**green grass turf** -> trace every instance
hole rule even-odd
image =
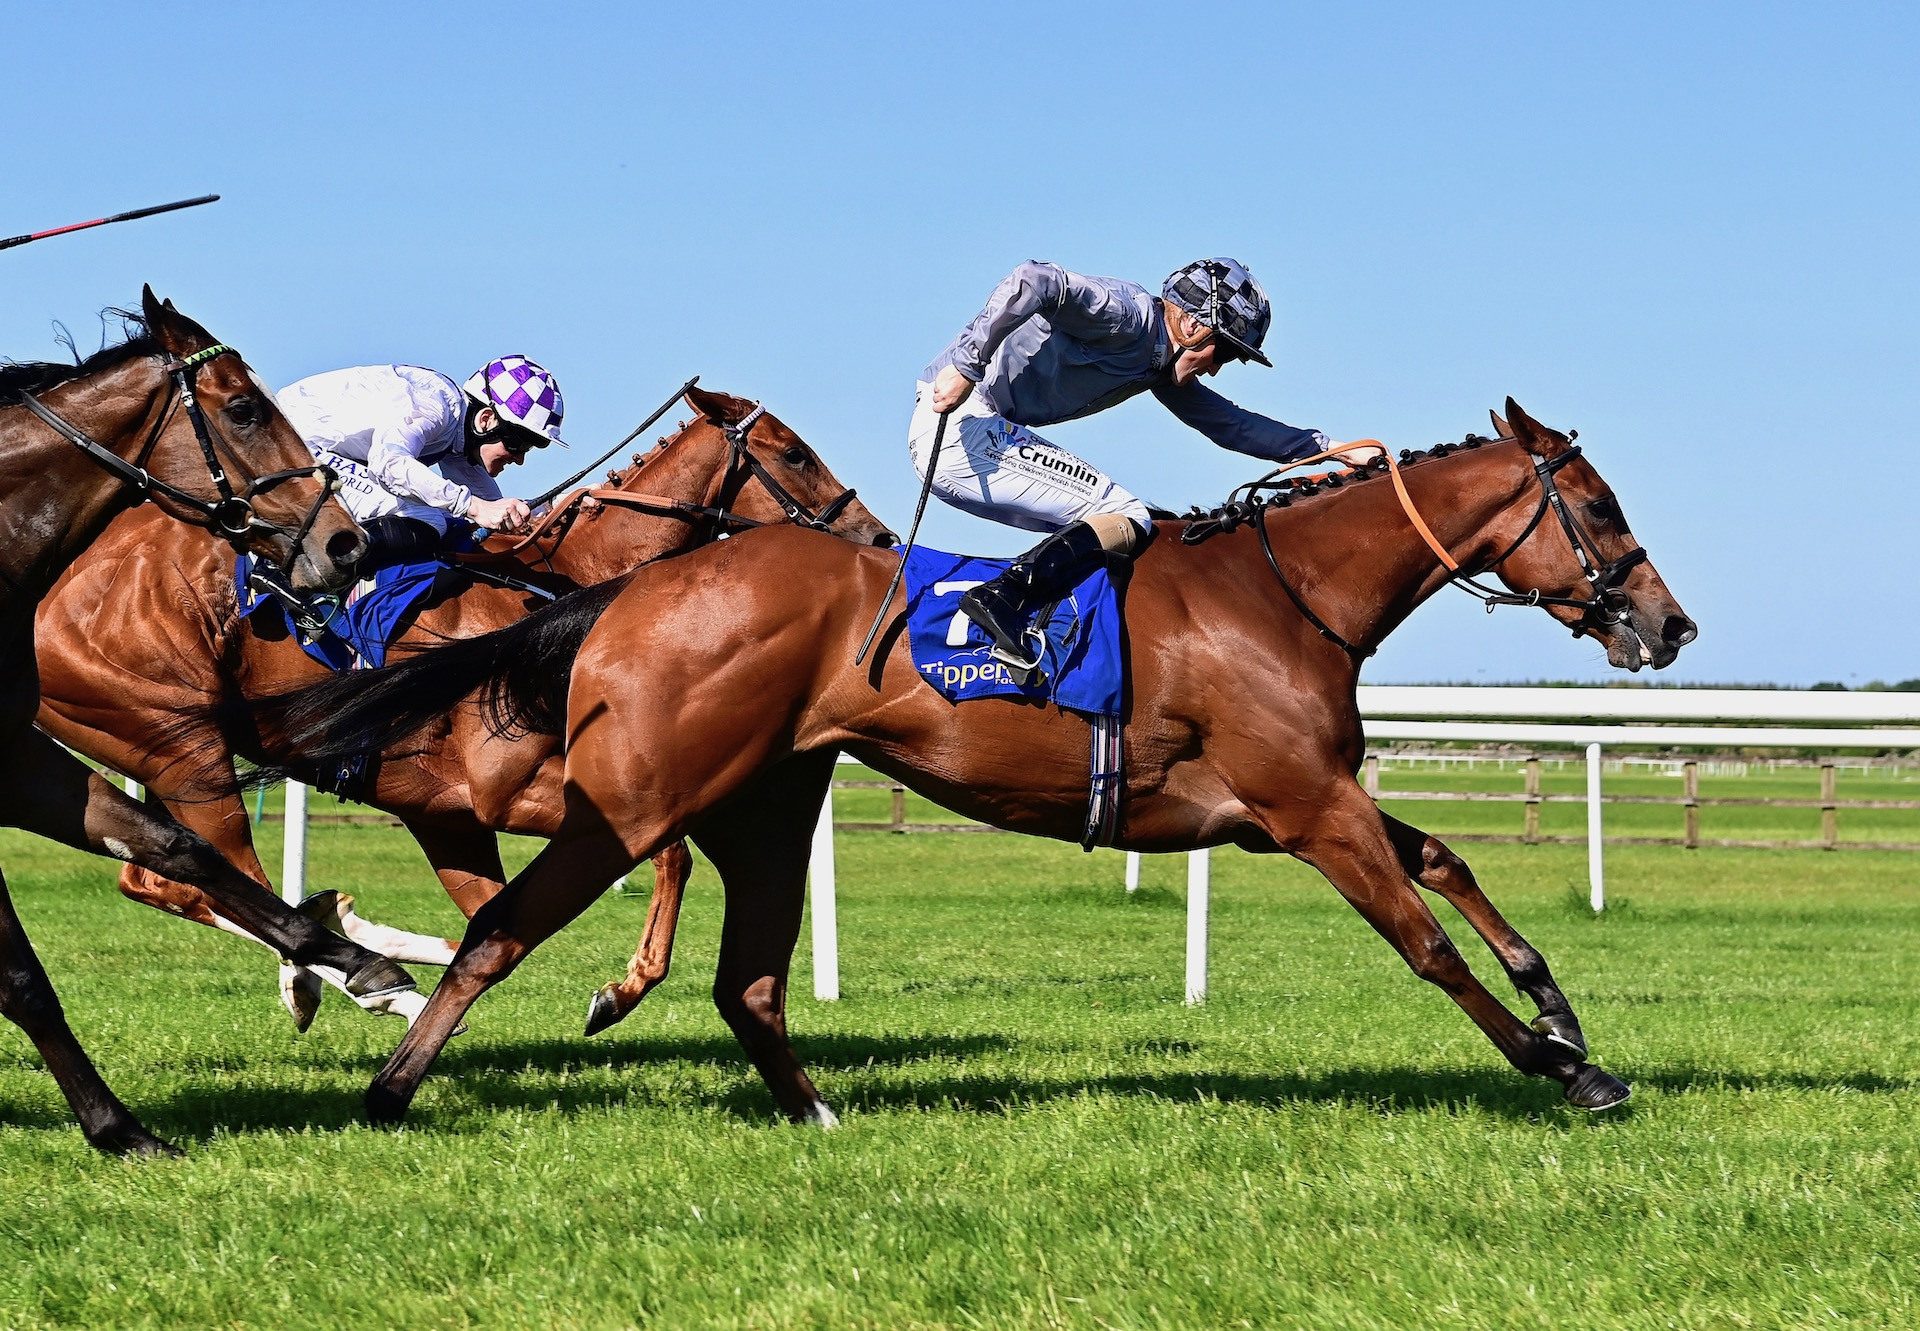
[[[643,918],[644,900],[609,895],[478,1006],[398,1132],[361,1126],[359,1095],[400,1031],[330,996],[312,1032],[297,1037],[277,1005],[265,952],[120,901],[110,865],[4,833],[0,860],[76,1027],[121,1095],[188,1157],[134,1165],[90,1154],[25,1038],[0,1026],[0,1326],[1159,1327],[1909,1327],[1920,1323],[1920,962],[1920,857],[1890,854],[1617,848],[1608,853],[1613,909],[1597,920],[1584,911],[1584,850],[1573,846],[1469,846],[1487,889],[1554,964],[1604,1062],[1637,1087],[1629,1110],[1595,1118],[1565,1109],[1554,1086],[1513,1074],[1444,996],[1420,983],[1316,875],[1289,861],[1216,854],[1213,1001],[1182,1006],[1182,864],[1150,859],[1140,893],[1122,893],[1120,856],[1003,836],[840,836],[844,1002],[814,1003],[804,955],[795,978],[795,1040],[845,1127],[831,1134],[785,1126],[706,999],[719,902],[704,864],[690,891],[674,976],[624,1025],[589,1042],[578,1035],[588,992],[620,971]],[[419,929],[450,929],[454,918],[401,831],[326,827],[314,831],[313,885],[354,889],[366,914]],[[1497,982],[1488,954],[1440,907],[1477,970]]]

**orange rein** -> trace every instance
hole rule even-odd
[[[1346,448],[1368,444],[1380,447],[1398,499],[1412,526],[1450,573],[1457,573],[1460,566],[1434,534],[1417,509],[1405,485],[1399,465],[1391,451],[1377,439],[1354,440],[1340,449],[1332,449],[1285,464],[1272,474],[1277,474],[1340,457]],[[1350,471],[1361,470],[1343,460],[1342,464]]]

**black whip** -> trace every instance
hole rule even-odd
[[[592,472],[617,452],[638,437],[650,427],[697,384],[699,375],[689,379],[638,426],[591,463],[530,502],[530,507],[536,508],[549,502]]]
[[[906,559],[914,547],[918,530],[930,493],[948,419],[947,413],[941,413],[938,419],[928,464],[908,537],[902,552],[900,563],[896,568],[881,601],[875,618],[853,662],[856,666],[860,665],[871,647],[884,620],[890,603],[903,575]]]
[[[156,215],[215,202],[221,197],[217,193],[139,209],[113,215],[0,240],[0,250],[15,247],[52,236]]]

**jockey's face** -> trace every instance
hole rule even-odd
[[[517,447],[522,441],[510,436],[505,439],[486,442],[481,445],[477,454],[478,461],[490,476],[498,477],[507,466],[523,463],[526,456],[525,450]]]
[[[1176,386],[1184,386],[1200,376],[1211,377],[1234,358],[1232,351],[1217,335],[1208,329],[1206,341],[1200,345],[1182,351],[1173,368],[1173,377]]]
[[[528,432],[502,420],[491,406],[480,408],[473,417],[472,426],[474,435],[485,436],[498,431],[496,436],[479,443],[473,457],[491,476],[498,477],[506,467],[524,462],[528,451],[534,444],[534,437]]]

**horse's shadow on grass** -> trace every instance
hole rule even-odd
[[[1494,1064],[1474,1069],[1444,1066],[1355,1066],[1249,1074],[1202,1067],[1068,1076],[964,1070],[967,1058],[1012,1052],[1023,1042],[992,1033],[924,1036],[828,1035],[805,1039],[799,1052],[822,1075],[822,1093],[842,1112],[916,1111],[1002,1115],[1087,1096],[1277,1108],[1305,1105],[1349,1106],[1384,1116],[1435,1111],[1475,1112],[1526,1123],[1562,1111],[1558,1088]],[[480,1109],[600,1113],[611,1107],[712,1109],[745,1121],[773,1123],[779,1118],[770,1096],[733,1040],[719,1036],[601,1042],[541,1039],[450,1047],[436,1067],[411,1121],[421,1128]],[[335,1130],[363,1124],[362,1085],[260,1085],[182,1088],[166,1099],[137,1107],[158,1132],[189,1142],[219,1133],[277,1132],[302,1128]],[[1744,1072],[1666,1065],[1625,1074],[1639,1092],[1662,1095],[1780,1090],[1887,1094],[1919,1090],[1915,1079],[1871,1073]],[[629,1073],[676,1062],[734,1072],[723,1087],[685,1083],[643,1089]],[[38,1125],[46,1113],[0,1105],[0,1121]],[[374,1063],[336,1055],[316,1064],[372,1073]],[[451,1084],[461,1089],[454,1105],[433,1093]]]

